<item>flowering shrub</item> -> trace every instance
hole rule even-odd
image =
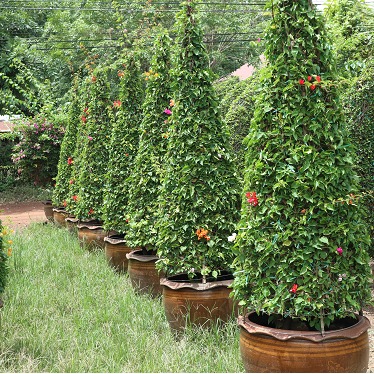
[[[82,142],[77,144],[77,148],[73,158],[69,158],[65,161],[72,167],[79,158],[79,162],[75,168],[75,173],[72,173],[72,182],[69,186],[74,186],[70,191],[68,206],[73,206],[72,212],[80,219],[95,219],[102,220],[103,208],[103,198],[105,183],[105,177],[108,166],[109,152],[108,147],[111,131],[111,125],[108,112],[113,104],[110,97],[110,87],[108,77],[110,71],[109,67],[97,67],[93,72],[91,76],[87,78],[88,90],[88,99],[87,106],[82,110],[80,132],[79,138]]]
[[[71,99],[67,120],[67,124],[65,134],[61,144],[58,166],[58,172],[56,178],[56,182],[52,197],[53,205],[59,207],[65,205],[69,197],[69,185],[72,181],[72,169],[73,155],[76,145],[78,125],[81,102],[81,98],[78,91],[78,84],[79,82],[77,74],[74,78],[74,84],[72,88]]]
[[[232,232],[239,217],[238,180],[229,143],[229,135],[218,112],[218,101],[212,85],[213,78],[208,66],[208,58],[202,41],[203,37],[202,31],[195,16],[195,2],[184,3],[183,10],[179,13],[177,21],[178,31],[177,43],[179,47],[175,71],[176,88],[175,99],[169,132],[167,154],[164,162],[165,174],[161,190],[158,227],[159,231],[159,239],[157,243],[158,254],[160,258],[159,266],[169,275],[185,272],[192,278],[196,272],[216,277],[221,270],[228,270],[232,259],[232,244],[226,239]]]
[[[32,119],[20,123],[16,128],[19,133],[19,142],[14,145],[12,159],[18,169],[20,179],[33,182],[36,185],[46,185],[52,183],[52,179],[56,176],[61,142],[64,134],[64,130],[57,115],[53,122],[46,119],[41,116],[37,116]]]
[[[150,69],[145,75],[147,83],[145,100],[143,106],[143,118],[140,125],[140,132],[139,147],[129,181],[128,219],[130,227],[126,237],[129,244],[134,247],[146,247],[150,250],[154,250],[154,246],[157,238],[157,230],[155,226],[155,220],[158,209],[158,197],[167,142],[167,134],[169,115],[165,110],[171,111],[172,107],[170,100],[171,93],[169,72],[170,68],[170,39],[166,31],[160,30],[155,41],[155,47]]]
[[[362,220],[360,207],[355,196],[358,190],[357,178],[352,169],[352,148],[348,139],[344,117],[338,96],[334,61],[322,21],[310,1],[274,0],[273,19],[268,29],[266,55],[269,65],[261,72],[261,84],[249,133],[245,141],[247,146],[241,219],[238,225],[235,243],[237,273],[234,283],[234,295],[244,307],[280,319],[284,317],[305,321],[310,327],[323,330],[334,320],[348,316],[359,311],[370,298],[370,290],[368,282],[370,271],[367,252],[369,239]],[[249,190],[252,194],[249,199],[246,194]]]
[[[128,179],[138,149],[139,135],[139,124],[141,120],[142,112],[141,108],[143,96],[143,89],[139,67],[139,63],[133,53],[127,52],[125,59],[124,57],[123,69],[118,72],[120,90],[119,95],[119,100],[115,100],[111,111],[112,125],[112,130],[109,149],[109,159],[107,177],[107,186],[104,196],[104,225],[107,230],[114,230],[122,234],[126,234],[128,225],[126,221],[128,200],[130,186]]]
[[[0,294],[4,292],[4,290],[6,283],[8,272],[9,271],[7,261],[9,256],[11,256],[12,250],[11,246],[12,242],[8,239],[7,240],[8,231],[3,227],[2,222],[0,219]]]

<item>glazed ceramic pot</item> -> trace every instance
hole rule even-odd
[[[351,372],[366,372],[368,367],[369,353],[369,345],[368,330],[370,326],[369,320],[363,316],[357,316],[357,319],[349,318],[340,321],[343,328],[326,331],[323,336],[320,331],[302,331],[278,329],[266,326],[267,316],[263,316],[251,313],[244,316],[238,316],[238,322],[240,329],[240,351],[246,372]]]
[[[104,237],[105,247],[105,254],[109,265],[119,272],[127,272],[128,268],[128,258],[125,256],[136,249],[128,247],[124,239],[124,235],[115,234],[117,235],[112,235]]]
[[[66,218],[70,215],[69,214],[65,209],[66,208],[53,208],[53,219],[55,224],[60,227],[66,227],[66,223],[65,218]]]
[[[46,200],[42,202],[44,206],[44,212],[46,217],[48,221],[52,222],[54,221],[54,217],[52,201],[50,200]]]
[[[78,234],[78,238],[81,246],[86,248],[89,250],[100,249],[104,249],[105,244],[104,239],[108,234],[99,221],[92,221],[82,222],[80,221],[77,225]]]
[[[126,255],[128,262],[128,272],[131,283],[134,289],[138,292],[144,294],[149,294],[154,297],[160,296],[162,293],[162,287],[160,284],[160,280],[162,276],[156,268],[155,263],[159,258],[155,255],[151,253],[147,254],[147,251],[139,250],[135,250]]]
[[[75,233],[77,232],[77,226],[79,222],[79,219],[73,216],[69,216],[65,218],[65,225],[68,229],[70,232]]]
[[[187,325],[195,325],[208,328],[217,323],[227,322],[230,318],[235,316],[236,309],[233,301],[229,296],[232,290],[230,287],[233,281],[233,274],[226,272],[221,274],[218,278],[207,278],[204,284],[201,276],[189,281],[187,274],[182,274],[161,279],[161,284],[163,287],[163,300],[164,308],[167,320],[171,329],[177,331],[183,331]]]

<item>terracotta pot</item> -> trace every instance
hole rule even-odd
[[[92,221],[88,222],[79,222],[77,225],[78,233],[78,237],[81,247],[85,247],[89,250],[98,249],[104,249],[105,244],[104,239],[108,233],[104,229],[100,222],[96,221]]]
[[[42,202],[44,206],[44,212],[46,217],[48,221],[52,222],[54,221],[54,217],[52,201],[51,200],[47,200]]]
[[[246,372],[366,372],[368,367],[369,353],[369,340],[367,331],[371,325],[367,317],[359,316],[357,322],[354,318],[342,320],[342,322],[350,322],[350,326],[341,329],[326,331],[324,335],[317,331],[306,331],[284,330],[263,326],[268,317],[259,316],[255,313],[250,313],[244,317],[240,316],[238,322],[240,329],[240,351]]]
[[[53,219],[56,225],[62,227],[66,227],[66,223],[65,218],[67,218],[69,215],[67,211],[63,208],[53,208]]]
[[[69,231],[73,233],[76,233],[77,231],[77,226],[79,222],[79,219],[74,217],[75,216],[70,216],[65,218],[65,224]]]
[[[195,325],[208,328],[219,322],[226,322],[235,315],[235,310],[233,300],[228,296],[232,290],[228,287],[233,283],[233,274],[225,273],[217,278],[208,278],[206,283],[202,283],[201,279],[189,281],[187,274],[183,274],[161,279],[161,284],[163,287],[163,301],[166,317],[172,330],[179,331],[183,331],[187,325]]]
[[[104,238],[105,246],[105,254],[109,265],[119,272],[127,272],[128,268],[128,260],[126,255],[136,249],[126,246],[126,242],[124,239],[124,235],[120,235],[110,235]],[[137,248],[138,250],[141,248]]]
[[[163,276],[158,271],[155,266],[156,261],[160,259],[152,254],[144,254],[142,250],[139,250],[135,250],[125,255],[127,256],[128,262],[128,272],[131,283],[134,289],[143,294],[149,294],[154,297],[156,297],[162,294],[162,287],[160,284],[160,278]]]

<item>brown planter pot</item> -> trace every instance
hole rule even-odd
[[[160,280],[162,276],[158,271],[155,266],[156,261],[160,259],[156,256],[151,254],[143,254],[143,250],[135,250],[126,255],[128,262],[128,272],[131,283],[134,289],[143,294],[149,294],[154,297],[156,297],[162,294],[162,287],[160,284]]]
[[[215,324],[222,322],[227,322],[230,318],[235,316],[234,302],[230,297],[231,288],[229,288],[233,281],[233,276],[228,273],[216,278],[210,279],[205,283],[201,281],[189,281],[186,274],[161,279],[161,284],[163,287],[163,301],[165,313],[171,329],[177,331],[183,331],[187,325],[195,325],[208,328]]]
[[[104,229],[100,222],[94,221],[89,222],[79,222],[77,225],[78,233],[78,237],[81,247],[85,247],[89,250],[93,250],[96,248],[100,249],[104,249],[105,244],[104,239],[108,233]]]
[[[123,235],[117,235],[112,235],[104,237],[105,247],[105,254],[109,265],[119,272],[127,272],[128,268],[128,260],[126,255],[136,249],[127,246]]]
[[[54,217],[52,201],[51,200],[47,200],[42,202],[44,206],[44,212],[46,217],[48,221],[52,222],[54,221]]]
[[[62,227],[66,227],[66,223],[65,218],[67,218],[69,215],[67,211],[63,208],[53,208],[53,219],[56,225]]]
[[[366,372],[368,367],[369,353],[369,340],[367,331],[371,325],[366,317],[358,316],[358,321],[352,325],[342,329],[326,331],[324,335],[317,331],[306,331],[284,330],[268,327],[261,324],[262,317],[253,312],[244,317],[240,316],[238,322],[240,329],[240,350],[245,369],[248,372]]]
[[[77,226],[79,223],[79,219],[72,216],[65,218],[65,224],[69,231],[73,233],[76,233],[77,231]]]

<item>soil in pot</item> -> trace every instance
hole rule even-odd
[[[160,259],[156,256],[154,251],[147,251],[144,249],[138,249],[126,254],[128,261],[128,272],[131,283],[134,289],[141,294],[149,294],[154,297],[160,296],[162,293],[162,287],[160,284],[160,280],[162,276],[156,268],[155,263]]]
[[[238,322],[240,329],[240,350],[246,372],[367,372],[369,356],[369,345],[368,330],[370,323],[366,317],[360,316],[356,319],[350,318],[337,321],[335,325],[338,329],[332,327],[322,335],[320,331],[314,331],[297,330],[280,329],[268,326],[268,316],[258,315],[253,312],[244,317],[240,316]]]
[[[115,235],[110,235],[104,238],[105,246],[105,253],[108,264],[118,272],[127,272],[128,268],[128,258],[125,256],[136,249],[127,246],[126,242],[123,235],[117,234]]]
[[[215,324],[225,322],[237,315],[234,300],[229,296],[232,291],[230,287],[233,281],[233,275],[228,272],[223,272],[218,278],[210,277],[206,278],[206,283],[202,283],[202,276],[198,275],[193,279],[189,279],[187,274],[181,274],[161,279],[161,284],[163,287],[163,301],[165,313],[170,327],[173,331],[180,332],[184,330],[188,325],[194,325],[208,328]]]

